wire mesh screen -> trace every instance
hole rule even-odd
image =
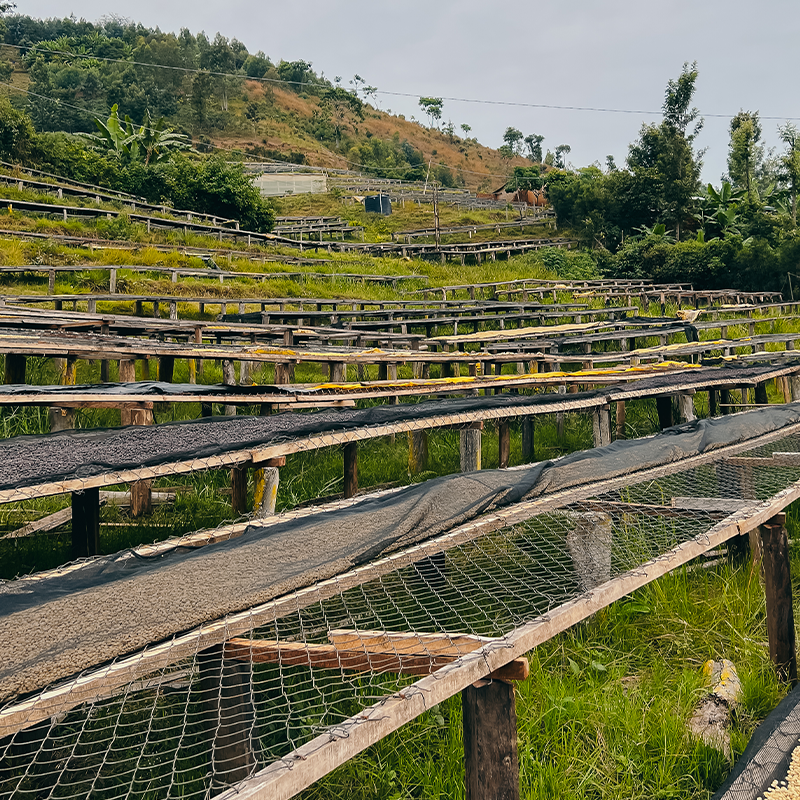
[[[772,467],[772,453],[800,452],[800,437],[794,435],[757,449],[736,458],[685,470],[541,513],[523,522],[469,540],[364,581],[336,589],[336,581],[296,595],[296,604],[282,603],[266,623],[263,615],[232,631],[226,642],[209,647],[199,641],[194,652],[115,689],[96,679],[87,700],[4,738],[0,744],[0,796],[9,798],[134,797],[206,797],[241,781],[266,764],[289,757],[293,750],[325,732],[335,739],[343,722],[399,690],[414,691],[415,676],[429,673],[495,638],[502,647],[504,635],[576,598],[590,598],[597,587],[691,540],[704,542],[708,531],[731,511],[723,502],[768,498],[800,479],[800,467]],[[712,499],[705,510],[681,499]],[[35,697],[27,707],[33,715],[47,694]]]

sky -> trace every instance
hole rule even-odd
[[[797,0],[611,0],[540,0],[530,3],[477,0],[310,0],[198,2],[190,4],[173,0],[18,0],[17,12],[39,17],[74,15],[92,21],[113,13],[168,32],[183,28],[240,39],[252,53],[262,49],[273,61],[304,59],[330,79],[341,75],[345,86],[356,73],[378,89],[377,102],[381,109],[425,119],[417,104],[419,96],[445,97],[443,121],[471,125],[471,135],[487,146],[498,147],[507,126],[545,136],[544,148],[570,144],[569,162],[578,167],[605,160],[611,154],[620,165],[643,123],[658,121],[668,79],[678,77],[684,63],[697,61],[699,73],[695,102],[706,122],[696,146],[705,148],[703,179],[717,184],[726,168],[729,118],[742,109],[760,112],[766,145],[778,147],[777,124],[795,117],[800,127],[800,104],[793,86],[800,18]],[[529,106],[576,106],[607,111],[537,108]]]

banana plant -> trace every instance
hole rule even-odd
[[[142,126],[136,127],[127,114],[124,121],[120,119],[118,105],[115,103],[107,120],[94,120],[99,133],[79,134],[95,148],[112,154],[120,160],[133,161],[144,161],[144,166],[164,160],[174,151],[189,148],[187,137],[175,133],[167,127],[163,117],[154,123],[146,110]]]

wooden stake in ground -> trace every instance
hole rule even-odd
[[[791,581],[787,534],[782,514],[760,527],[766,599],[767,625],[770,655],[780,678],[793,684],[797,683],[797,667]]]
[[[463,690],[462,697],[466,800],[520,800],[519,764],[517,742],[517,724],[514,685],[498,680],[480,682]]]

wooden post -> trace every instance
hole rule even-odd
[[[792,600],[792,589],[787,534],[784,524],[786,515],[779,515],[760,527],[766,599],[767,627],[770,655],[780,679],[795,684],[797,680],[797,667]]]
[[[158,367],[158,373],[159,381],[171,383],[173,381],[174,367],[174,362],[175,360],[173,356],[163,356],[159,358]]]
[[[132,483],[130,489],[131,499],[130,512],[133,517],[137,517],[152,513],[151,480],[142,480]],[[122,425],[153,425],[153,413],[147,410],[121,409],[120,416]],[[119,360],[119,379],[121,383],[136,382],[135,360]]]
[[[417,475],[427,470],[428,466],[428,430],[416,430],[407,432],[408,442],[408,456],[409,472],[412,476]]]
[[[608,406],[598,409],[594,409],[592,413],[593,419],[593,434],[595,447],[600,447],[611,443],[610,424],[610,411]]]
[[[465,768],[466,800],[520,800],[520,786],[517,738],[518,740],[514,685],[500,680],[490,680],[468,687],[462,691],[463,732]]]
[[[75,410],[71,408],[63,408],[55,406],[49,409],[48,413],[51,432],[74,429]],[[62,360],[62,366],[60,380],[61,385],[70,386],[76,385],[76,360],[72,357]]]
[[[346,382],[346,362],[329,362],[329,376],[330,382],[340,384]]]
[[[237,514],[243,514],[247,512],[247,498],[248,470],[246,466],[236,466],[231,469],[232,510]]]
[[[709,401],[709,417],[716,417],[719,411],[718,402],[718,391],[713,389],[708,391]]]
[[[730,392],[728,388],[720,389],[720,409],[722,415],[726,415],[731,413],[730,402]]]
[[[766,382],[760,382],[756,384],[755,391],[755,403],[758,405],[767,405],[769,402],[767,391],[767,387]]]
[[[617,440],[626,438],[626,405],[625,401],[616,401],[616,438]]]
[[[235,369],[234,360],[227,359],[222,361],[223,379],[223,384],[230,386],[236,386]],[[224,416],[235,416],[237,412],[236,406],[226,404],[224,407]]]
[[[508,421],[501,421],[498,426],[499,444],[499,468],[504,469],[508,467],[510,458],[510,427]]]
[[[279,488],[279,470],[277,466],[265,466],[255,470],[254,479],[254,509],[256,518],[263,518],[275,514],[278,486]],[[285,464],[285,457],[281,457],[284,464]]]
[[[669,396],[658,396],[656,399],[657,410],[659,421],[659,426],[661,430],[671,427],[673,424],[673,411],[672,398]]]
[[[8,353],[5,357],[5,373],[4,382],[6,385],[17,384],[25,384],[26,380],[26,356]]]
[[[344,445],[344,496],[346,499],[355,496],[358,490],[358,446],[357,442],[350,442]]]
[[[212,740],[212,767],[213,781],[218,784],[229,785],[243,780],[251,774],[257,765],[254,745],[257,741],[255,715],[251,700],[251,666],[245,662],[223,658],[224,645],[220,644],[199,653],[197,657],[200,679],[200,689]]]
[[[99,536],[99,487],[91,487],[79,492],[73,492],[71,496],[72,506],[72,558],[88,557],[100,553]]]
[[[481,445],[483,422],[477,422],[460,429],[460,468],[462,473],[477,471],[481,469]]]
[[[694,405],[693,396],[689,394],[680,394],[678,397],[678,404],[679,418],[681,422],[689,422],[696,419],[696,415],[694,409]]]
[[[530,463],[535,461],[535,433],[534,420],[533,416],[524,416],[522,422],[522,455],[524,463]]]
[[[789,378],[789,382],[791,394],[792,401],[800,400],[800,375],[791,375]]]

